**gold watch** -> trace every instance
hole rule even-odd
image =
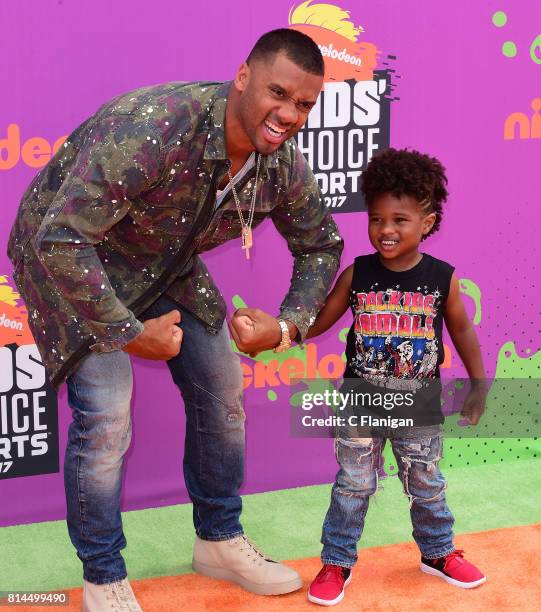
[[[291,347],[291,340],[288,327],[284,320],[278,319],[277,321],[281,329],[282,334],[281,336],[281,340],[279,344],[274,350],[275,353],[279,353],[283,352],[287,350]]]

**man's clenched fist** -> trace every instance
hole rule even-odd
[[[132,341],[122,348],[127,353],[143,358],[154,360],[167,360],[176,356],[180,351],[183,335],[183,331],[176,324],[181,322],[181,316],[179,311],[173,310],[159,317],[148,320],[144,322],[144,331]]]
[[[240,351],[254,355],[262,351],[275,348],[281,342],[281,329],[276,318],[256,308],[243,308],[237,310],[229,323],[230,332],[237,346]],[[293,338],[297,332],[296,328],[293,324],[289,324],[291,337]]]

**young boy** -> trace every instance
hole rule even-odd
[[[460,297],[458,280],[451,265],[419,251],[419,243],[439,229],[443,203],[447,197],[445,171],[439,160],[413,151],[388,149],[372,159],[363,175],[363,189],[368,211],[368,234],[376,253],[359,257],[341,274],[308,335],[313,337],[327,331],[351,305],[354,321],[347,338],[345,384],[383,390],[415,391],[421,384],[439,386],[439,368],[444,356],[442,334],[443,320],[471,379],[471,387],[461,413],[472,424],[477,424],[484,409],[485,400],[484,371],[479,344]],[[472,588],[484,582],[486,577],[463,557],[463,551],[454,549],[452,527],[454,519],[444,499],[445,481],[438,467],[442,452],[441,407],[439,392],[410,411],[416,417],[413,427],[364,427],[364,437],[352,437],[360,434],[359,430],[338,431],[335,443],[336,457],[340,467],[332,490],[330,506],[323,525],[321,557],[324,565],[310,586],[308,598],[311,602],[328,606],[340,603],[357,557],[357,544],[362,532],[370,496],[376,492],[378,469],[384,444],[388,439],[398,464],[399,476],[409,499],[414,538],[421,552],[421,570],[462,588]],[[376,350],[378,367],[366,363],[366,356]]]

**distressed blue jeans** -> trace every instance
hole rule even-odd
[[[113,582],[126,577],[126,567],[120,551],[126,546],[120,510],[123,459],[131,440],[131,419],[132,371],[129,356],[120,350],[108,353],[90,353],[68,379],[68,400],[73,412],[73,420],[69,429],[64,469],[69,535],[82,562],[85,580],[98,584]],[[232,350],[227,324],[216,334],[210,333],[200,321],[166,297],[161,297],[145,314],[143,319],[157,317],[176,308],[181,311],[184,336],[180,354],[167,362],[174,382],[182,394],[186,416],[186,430],[183,468],[186,486],[193,504],[193,518],[196,532],[202,539],[223,540],[243,533],[239,520],[242,506],[239,490],[244,476],[244,413],[242,405],[242,373],[238,357]]]
[[[398,466],[398,474],[410,503],[410,513],[413,530],[413,536],[424,558],[438,558],[446,555],[454,550],[452,530],[454,519],[446,503],[445,494],[446,482],[438,466],[442,453],[442,434],[440,425],[378,430],[377,435],[369,438],[335,438],[335,454],[340,467],[332,488],[331,501],[323,526],[322,540],[323,548],[321,556],[323,563],[351,568],[357,562],[357,545],[362,533],[370,497],[376,492],[378,485],[378,472],[382,463],[382,453],[386,440],[390,441]]]

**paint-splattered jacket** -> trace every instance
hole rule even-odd
[[[52,383],[57,387],[89,350],[109,351],[121,348],[144,329],[137,317],[164,291],[215,331],[222,326],[226,311],[224,300],[197,254],[240,235],[240,223],[231,197],[214,211],[217,178],[225,174],[227,160],[224,138],[225,107],[229,83],[171,83],[140,89],[112,100],[71,134],[63,147],[35,178],[24,195],[9,241],[8,254],[14,265],[14,278],[28,309],[30,325]],[[262,158],[254,227],[269,215],[294,256],[294,270],[289,291],[281,306],[281,315],[296,324],[302,337],[323,301],[338,268],[343,243],[321,200],[314,176],[293,140],[285,142],[274,155]],[[254,169],[239,194],[243,209],[248,210]],[[195,252],[181,271],[179,262],[189,245],[195,245]]]

